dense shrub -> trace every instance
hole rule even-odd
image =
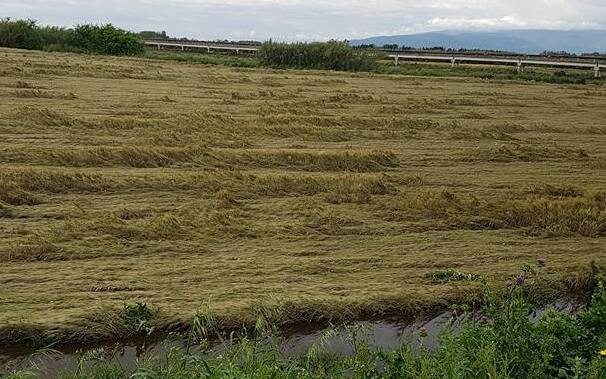
[[[0,47],[18,48],[34,50],[63,51],[82,52],[115,55],[134,55],[144,52],[144,46],[137,35],[117,28],[110,24],[104,25],[80,25],[73,29],[51,26],[39,26],[35,20],[11,20],[7,18],[0,20]]]
[[[140,37],[135,34],[117,28],[110,24],[105,25],[79,25],[74,29],[72,42],[74,46],[86,52],[91,53],[114,55],[135,55],[144,52],[144,46],[141,42]]]
[[[54,26],[44,26],[42,27],[38,27],[38,32],[42,42],[42,49],[46,51],[68,51],[77,52],[81,51],[77,47],[73,45],[72,37],[74,32],[70,29]]]
[[[44,43],[39,28],[34,20],[20,20],[12,21],[7,18],[5,19],[0,19],[0,46],[12,48],[33,49],[42,49]]]
[[[376,62],[371,56],[364,52],[350,48],[346,43],[334,41],[323,43],[277,43],[270,40],[263,44],[259,52],[259,57],[262,63],[270,67],[287,68],[312,69],[323,69],[345,71],[369,71],[374,70],[376,66]]]

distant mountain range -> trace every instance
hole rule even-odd
[[[579,30],[571,31],[549,30],[509,30],[505,31],[446,31],[394,36],[380,36],[350,41],[351,46],[370,44],[377,46],[389,44],[419,48],[441,47],[459,49],[463,48],[468,49],[496,50],[521,53],[536,54],[546,51],[564,51],[578,54],[583,53],[606,52],[606,30]]]

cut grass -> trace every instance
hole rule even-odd
[[[11,205],[36,205],[41,203],[40,198],[33,194],[20,188],[15,182],[9,181],[0,182],[0,200]]]
[[[307,171],[340,171],[363,172],[379,171],[392,167],[397,167],[399,161],[395,154],[389,151],[357,151],[321,152],[254,150],[235,152],[228,150],[217,150],[199,146],[189,147],[128,147],[100,147],[81,149],[11,150],[4,151],[4,160],[14,162],[33,162],[50,165],[78,167],[101,167],[124,166],[139,168],[147,168],[170,167],[178,165],[193,167],[220,168],[256,167],[263,168],[289,168]]]
[[[69,172],[52,170],[17,169],[19,170],[12,170],[0,171],[0,180],[2,178],[4,191],[7,197],[28,191],[59,193],[88,192],[94,192],[103,191],[114,187],[117,183],[112,181],[112,178],[107,178],[96,173]]]
[[[505,143],[498,144],[487,149],[485,148],[476,150],[472,156],[479,160],[497,162],[510,162],[521,161],[526,162],[559,159],[574,159],[585,160],[590,157],[584,150],[580,149],[576,150],[555,145],[549,146],[533,144]]]
[[[591,261],[604,262],[604,201],[606,149],[603,102],[606,92],[602,87],[488,81],[464,78],[435,78],[319,71],[236,68],[155,60],[0,50],[0,89],[4,89],[0,108],[0,340],[4,343],[36,336],[64,341],[120,335],[122,329],[102,329],[103,311],[114,316],[124,303],[146,303],[159,309],[161,329],[183,324],[201,303],[210,302],[227,325],[253,324],[256,301],[281,303],[280,323],[413,313],[473,295],[478,287],[472,280],[433,284],[426,275],[450,269],[479,276],[498,285],[522,264],[544,256],[549,262],[551,283],[582,287],[582,271]],[[34,90],[77,95],[74,99],[21,97],[14,92]]]
[[[51,261],[52,260],[61,260],[65,259],[64,252],[62,248],[43,238],[37,236],[24,243],[9,247],[7,254],[6,252],[0,255],[3,261],[12,262]]]
[[[0,178],[4,181],[2,194],[8,199],[22,194],[23,199],[15,198],[14,202],[28,201],[34,195],[28,192],[61,194],[66,192],[77,193],[92,193],[99,192],[116,193],[130,189],[142,191],[199,191],[203,194],[215,194],[222,191],[232,192],[243,198],[296,196],[301,195],[311,196],[324,193],[338,193],[342,194],[364,192],[374,195],[380,195],[388,193],[392,187],[390,182],[394,181],[405,184],[415,185],[423,179],[416,177],[392,178],[388,176],[369,173],[335,173],[331,174],[281,173],[264,173],[254,174],[238,171],[214,169],[205,171],[173,172],[167,175],[160,172],[142,173],[135,175],[117,175],[113,171],[102,174],[89,171],[61,169],[19,169],[0,172]]]
[[[589,193],[585,196],[549,198],[533,195],[525,197],[503,196],[503,199],[487,201],[472,196],[460,197],[446,190],[439,191],[426,191],[413,195],[408,195],[398,202],[391,202],[387,205],[390,218],[413,219],[419,214],[443,220],[446,226],[451,228],[494,229],[524,229],[532,234],[558,236],[567,236],[602,237],[606,236],[606,193],[602,192]]]
[[[2,202],[0,202],[0,218],[10,218],[14,216],[14,212],[12,208],[9,205]]]

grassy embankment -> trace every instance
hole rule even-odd
[[[290,354],[287,342],[276,334],[271,310],[261,313],[254,328],[246,333],[226,336],[211,311],[201,309],[194,316],[188,333],[182,336],[183,344],[182,348],[166,346],[161,352],[147,355],[127,366],[112,361],[112,349],[98,349],[81,353],[73,367],[51,372],[38,365],[27,371],[10,370],[6,379],[21,379],[54,376],[67,379],[185,378],[318,378],[386,379],[447,378],[465,379],[480,378],[504,379],[517,378],[576,378],[597,379],[606,377],[606,293],[599,283],[588,307],[573,315],[546,312],[535,323],[529,319],[533,307],[526,299],[528,287],[541,282],[541,275],[545,268],[545,261],[539,260],[539,267],[527,266],[503,294],[485,289],[482,314],[454,312],[451,322],[439,335],[439,346],[427,347],[429,331],[422,325],[400,346],[386,350],[375,347],[363,327],[350,327],[340,332],[336,329],[327,329],[301,354]],[[134,325],[145,326],[151,314],[147,307],[138,306],[128,308],[125,319]],[[334,346],[349,350],[350,354],[338,353]],[[47,350],[39,356],[57,356]],[[219,350],[211,342],[223,344]]]
[[[536,67],[525,67],[523,74],[518,74],[515,67],[469,64],[459,64],[453,68],[449,64],[431,63],[412,63],[400,62],[399,66],[394,66],[392,61],[382,59],[378,59],[376,64],[364,71],[380,74],[433,77],[450,77],[473,78],[500,81],[504,80],[511,81],[531,81],[558,84],[591,84],[600,85],[604,83],[604,78],[594,78],[592,70],[566,69],[567,70]],[[230,54],[209,54],[193,52],[163,51],[148,49],[142,56],[147,58],[210,65],[223,65],[231,67],[247,67],[251,68],[264,66],[263,61],[254,56],[238,56]]]
[[[495,82],[465,78],[427,78],[356,73],[233,68],[141,59],[1,50],[0,58],[0,343],[22,340],[73,341],[121,336],[122,329],[109,321],[127,302],[144,301],[159,310],[155,323],[160,329],[185,323],[200,305],[208,303],[226,325],[253,324],[259,303],[277,310],[277,323],[409,313],[437,307],[477,294],[477,282],[434,283],[428,277],[448,268],[485,277],[490,283],[500,283],[522,264],[544,255],[551,264],[547,277],[554,290],[584,285],[584,269],[593,261],[603,265],[606,253],[606,128],[605,89],[600,86],[570,86],[520,82]]]

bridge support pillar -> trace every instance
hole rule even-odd
[[[451,59],[451,68],[455,68],[456,62],[456,58],[453,56]]]
[[[523,72],[523,68],[522,61],[520,58],[517,63],[517,73],[520,74]]]
[[[399,62],[399,56],[397,52],[394,58],[394,60],[395,66],[398,66]]]
[[[594,68],[594,77],[596,78],[600,78],[601,76],[600,66],[597,62]]]

